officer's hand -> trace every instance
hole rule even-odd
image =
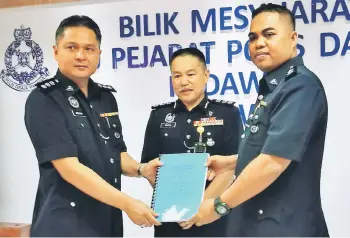
[[[157,158],[150,161],[142,168],[141,173],[151,184],[152,186],[154,185],[157,172],[158,167],[162,166],[163,164],[164,163],[160,162],[159,158]]]
[[[227,156],[223,156],[215,155],[209,157],[206,163],[206,166],[208,166],[210,172],[210,170],[216,174],[214,175],[218,175],[221,174],[230,170],[234,170],[236,166],[237,156],[235,155]]]
[[[191,224],[195,223],[197,227],[198,226],[201,226],[206,224],[211,223],[219,219],[221,217],[215,212],[214,207],[214,199],[206,199],[208,200],[204,200],[201,205],[197,214],[193,218],[188,221],[189,224]],[[184,227],[185,230],[188,227]]]
[[[201,226],[215,221],[221,217],[215,212],[214,207],[214,199],[209,199],[203,201],[197,214],[190,219],[190,220],[179,223],[180,226],[185,230],[190,229],[195,223],[196,225],[197,226]]]
[[[141,201],[135,199],[131,199],[128,203],[124,211],[125,211],[128,216],[132,221],[134,223],[143,227],[150,227],[154,225],[158,226],[162,224],[158,221],[155,218],[159,216],[154,211]]]
[[[215,177],[216,175],[214,171],[210,169],[208,169],[207,175],[207,179],[208,181],[212,181]]]

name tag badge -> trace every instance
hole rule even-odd
[[[77,111],[71,110],[71,111],[73,115],[73,116],[78,117],[86,117],[86,115],[81,111]]]
[[[162,123],[160,124],[160,128],[175,128],[176,126],[176,122],[170,122],[168,123]]]

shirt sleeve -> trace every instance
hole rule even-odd
[[[66,120],[63,111],[46,95],[38,91],[33,91],[27,99],[25,107],[25,125],[30,138],[36,153],[39,164],[41,164],[62,158],[71,157],[77,157],[78,153],[77,146],[69,132]]]
[[[236,106],[231,109],[231,107],[227,113],[227,116],[224,133],[223,137],[225,138],[223,140],[224,142],[222,146],[222,155],[228,155],[237,154],[242,132],[243,132],[243,126],[239,110]]]
[[[156,115],[156,111],[152,109],[147,125],[144,138],[144,143],[141,158],[141,163],[146,163],[155,158],[159,157],[161,144],[160,136],[159,131],[159,124],[157,124]]]
[[[270,126],[267,132],[267,136],[261,153],[272,155],[299,162],[302,160],[305,151],[313,134],[317,128],[318,124],[324,116],[327,108],[325,93],[314,79],[304,75],[297,75],[296,77],[292,78],[283,86],[280,98],[270,116]]]

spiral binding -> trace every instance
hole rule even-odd
[[[153,210],[155,205],[155,201],[157,190],[158,185],[158,181],[160,169],[160,166],[159,168],[158,166],[157,171],[155,179],[155,186],[153,191],[151,205],[151,209]]]

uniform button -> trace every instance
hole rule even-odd
[[[207,132],[207,135],[210,136],[211,136],[211,132]]]
[[[111,157],[110,161],[113,165],[114,162],[114,159],[112,158]]]
[[[117,183],[118,181],[118,179],[116,178],[114,178],[114,183]]]
[[[190,153],[192,151],[188,150],[187,149],[187,153]]]
[[[191,135],[186,135],[186,138],[189,139],[191,138]]]
[[[90,104],[90,107],[93,108],[93,105]]]
[[[81,123],[81,126],[84,127],[84,125],[85,124]]]
[[[263,214],[263,210],[261,209],[257,212],[261,215]]]
[[[263,95],[259,95],[258,98],[260,100],[262,100],[263,99]]]
[[[243,140],[245,138],[245,134],[242,134],[241,137]]]
[[[97,126],[100,127],[100,125],[101,124],[97,123]]]
[[[252,119],[253,118],[253,114],[250,114],[249,117],[249,119]]]
[[[75,207],[76,206],[75,202],[71,202],[70,205],[71,207]]]
[[[105,144],[107,144],[107,141],[105,139]]]
[[[191,123],[191,119],[188,119],[187,122],[189,125]]]
[[[168,135],[168,133],[165,133],[164,136],[167,137]]]
[[[116,126],[117,125],[113,124],[113,127],[116,128]]]
[[[254,118],[256,120],[260,117],[257,115],[255,115]]]

